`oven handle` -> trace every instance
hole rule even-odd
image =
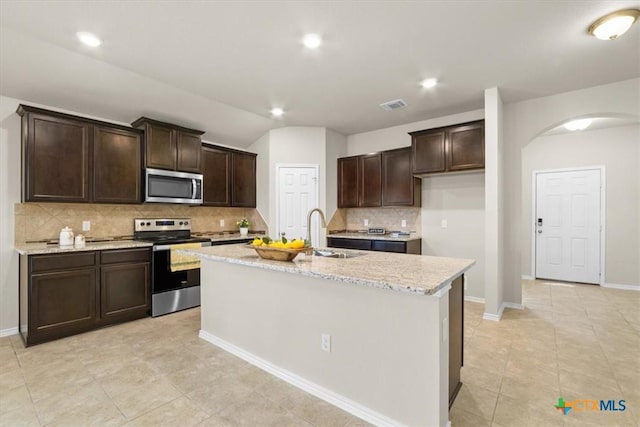
[[[172,245],[155,245],[154,244],[153,249],[154,252],[159,251],[165,251],[170,250]],[[212,246],[211,241],[207,241],[209,242],[197,242],[201,244],[201,248],[202,247]]]

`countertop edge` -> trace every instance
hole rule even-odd
[[[337,233],[335,234],[327,234],[326,237],[329,238],[352,239],[368,240],[391,241],[404,242],[416,240],[420,240],[423,238],[420,236],[412,236],[404,237],[402,236],[394,237],[390,235],[383,235],[351,233]]]
[[[40,255],[47,254],[68,253],[94,251],[111,250],[134,248],[152,247],[153,243],[129,240],[131,241],[116,241],[97,243],[87,243],[85,247],[81,248],[61,248],[55,245],[37,244],[14,244],[14,250],[21,255]],[[33,245],[32,248],[28,246]]]

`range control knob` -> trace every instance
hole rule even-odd
[[[189,224],[188,221],[185,221],[184,224],[185,226]]]
[[[140,226],[144,226],[145,224],[146,223],[142,222],[141,221]]]
[[[152,224],[149,222],[147,222],[146,225],[149,226]]]
[[[179,225],[182,226],[183,224],[182,220],[181,222],[180,220]]]

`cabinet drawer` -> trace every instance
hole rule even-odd
[[[348,249],[371,250],[371,241],[363,239],[356,239],[334,238],[327,238],[327,243],[329,247]]]
[[[103,251],[101,254],[101,264],[106,264],[142,262],[150,262],[151,258],[151,253],[150,248],[145,248],[141,249],[129,249],[115,250]]]
[[[402,253],[406,253],[406,242],[386,241],[378,241],[374,240],[372,243],[372,250],[377,251],[391,252]]]
[[[49,271],[64,270],[77,268],[94,266],[96,263],[96,252],[74,252],[76,253],[30,256],[31,266],[31,272],[33,273]]]

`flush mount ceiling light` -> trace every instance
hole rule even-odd
[[[640,10],[636,9],[627,9],[614,12],[604,16],[597,20],[589,27],[588,32],[597,38],[603,40],[614,40],[627,31],[640,16]]]
[[[565,128],[570,131],[584,130],[585,129],[591,124],[592,120],[593,119],[579,119],[577,120],[573,120],[566,123],[564,125]]]
[[[306,34],[303,38],[302,42],[307,48],[314,49],[318,48],[322,43],[322,40],[319,34],[311,33],[310,34]]]
[[[76,35],[79,40],[86,45],[92,47],[96,47],[101,46],[102,42],[98,37],[91,33],[87,32],[77,32]]]
[[[432,88],[436,86],[438,82],[439,81],[435,78],[429,78],[424,80],[419,84],[424,88]]]
[[[277,117],[281,117],[284,113],[283,109],[278,107],[275,107],[270,110],[272,116]]]

